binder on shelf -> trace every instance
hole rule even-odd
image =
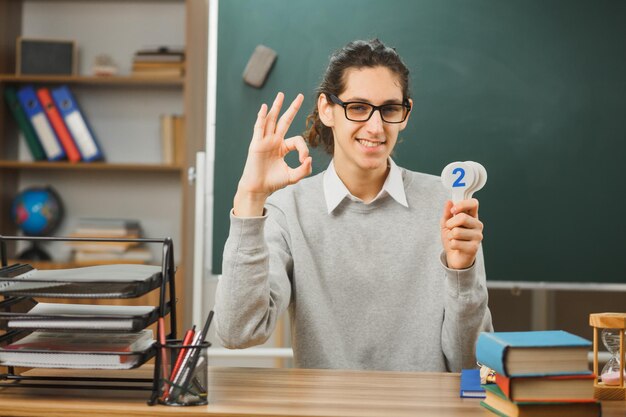
[[[49,161],[55,161],[65,159],[66,155],[51,125],[48,120],[42,107],[37,97],[35,90],[32,86],[26,86],[19,89],[17,93],[20,103],[33,127]]]
[[[9,108],[25,139],[33,160],[38,161],[47,160],[46,154],[38,138],[36,133],[18,99],[17,90],[11,86],[7,86],[4,91],[5,98]]]
[[[59,141],[64,149],[69,161],[74,162],[78,162],[81,160],[81,156],[72,137],[51,97],[50,90],[44,87],[37,89],[37,95],[47,117],[56,134]]]
[[[84,161],[89,162],[104,159],[103,152],[79,107],[73,95],[67,86],[62,86],[51,90],[52,97],[72,136]]]

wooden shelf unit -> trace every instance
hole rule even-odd
[[[183,167],[179,165],[151,164],[110,163],[95,162],[85,163],[55,162],[36,161],[38,162],[12,161],[0,160],[0,169],[10,169],[17,170],[21,169],[36,170],[75,170],[98,171],[113,171],[130,172],[134,171],[145,172],[170,172],[179,173]]]
[[[144,86],[148,87],[161,86],[183,87],[185,79],[182,77],[142,76],[31,76],[8,74],[0,74],[0,82],[20,84],[33,83],[60,84],[76,84],[95,85],[114,86],[118,85],[123,86]]]
[[[176,249],[178,270],[176,284],[179,304],[178,325],[182,328],[189,320],[191,306],[185,304],[186,294],[191,288],[186,288],[184,271],[193,271],[194,195],[194,184],[189,184],[188,169],[195,165],[195,154],[204,149],[206,126],[206,100],[208,13],[208,0],[169,0],[161,3],[181,4],[184,9],[185,75],[181,77],[155,77],[124,75],[105,77],[98,77],[82,74],[74,76],[15,76],[16,60],[16,38],[31,35],[23,32],[23,21],[28,0],[0,1],[0,235],[14,235],[18,232],[11,219],[11,202],[20,189],[20,180],[24,176],[47,179],[48,173],[63,174],[51,176],[56,181],[95,172],[100,176],[141,173],[142,179],[149,176],[153,184],[159,184],[166,174],[169,182],[173,175],[180,195],[180,216],[176,218],[169,216],[162,218],[162,223],[171,222],[181,239],[173,243]],[[84,90],[82,94],[100,93],[104,90],[109,94],[122,97],[127,88],[138,94],[181,94],[185,132],[177,148],[183,151],[178,164],[108,162],[100,163],[38,162],[20,161],[18,157],[19,129],[8,109],[3,94],[6,85],[18,86],[28,84],[52,86],[66,84]],[[113,1],[94,2],[87,0],[75,0],[75,4],[97,4],[115,11],[120,3]],[[135,3],[144,15],[151,16],[151,3],[140,0],[131,0],[127,3]],[[81,37],[87,33],[71,34],[81,48]],[[107,145],[105,140],[96,132],[104,149]],[[88,120],[96,119],[99,114],[88,114]],[[111,208],[111,217],[117,217],[115,207]],[[84,181],[87,185],[91,175],[84,175]],[[37,7],[37,2],[31,2],[30,7]]]

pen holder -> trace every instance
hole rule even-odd
[[[208,404],[208,348],[212,345],[208,342],[191,345],[184,345],[181,340],[168,340],[165,345],[157,343],[156,346],[160,356],[160,364],[158,389],[159,393],[158,402],[165,405],[180,406],[203,405]]]

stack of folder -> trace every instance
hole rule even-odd
[[[34,161],[53,161],[68,160],[72,162],[88,162],[100,160],[104,158],[101,148],[68,86],[64,85],[56,88],[38,87],[28,85],[17,89],[11,86],[5,88],[4,95],[9,107],[25,139]]]
[[[594,399],[594,376],[590,370],[587,357],[592,342],[564,331],[531,331],[529,332],[507,332],[481,333],[477,342],[476,355],[480,363],[496,371],[496,383],[483,385],[487,395],[481,405],[495,414],[501,416],[533,416],[556,415],[583,417],[601,415],[601,404]]]

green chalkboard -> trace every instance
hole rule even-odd
[[[302,91],[307,100],[288,135],[300,134],[330,52],[355,39],[376,37],[397,48],[412,71],[412,94],[416,106],[396,151],[395,160],[406,168],[438,175],[447,163],[458,160],[476,160],[486,167],[489,177],[486,188],[476,195],[481,203],[480,215],[485,225],[484,249],[489,280],[626,283],[626,17],[626,1],[616,0],[376,0],[341,0],[291,1],[283,0],[230,0],[220,2],[219,30],[213,272],[221,272],[222,251],[229,227],[228,214],[244,162],[256,114],[262,102],[271,102],[279,89],[291,97]],[[278,58],[263,90],[250,87],[242,81],[243,68],[257,44],[264,44],[278,51]],[[314,155],[314,173],[325,169],[329,160],[319,153]]]

